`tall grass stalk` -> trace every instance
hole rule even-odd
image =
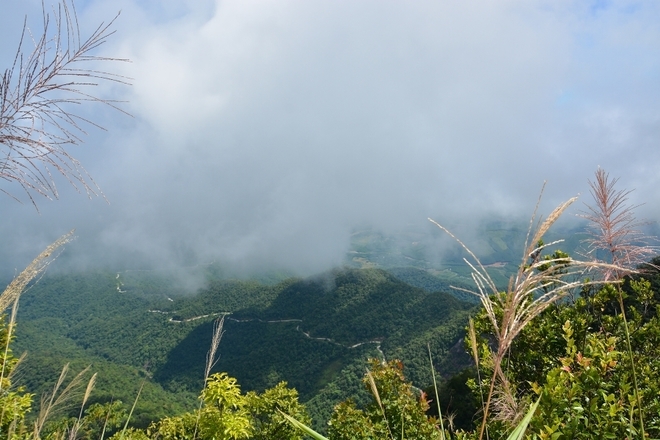
[[[111,400],[110,403],[110,405],[106,414],[106,415],[102,429],[101,433],[100,440],[103,440],[105,435],[108,423],[111,414],[112,408],[111,410],[111,405],[113,402],[113,400]]]
[[[209,350],[207,353],[204,375],[204,380],[203,391],[206,387],[206,384],[210,375],[211,371],[218,361],[217,351],[220,342],[224,333],[223,329],[225,316],[224,314],[223,316],[215,320],[213,324],[212,338]],[[204,400],[200,399],[193,437],[194,440],[197,434],[201,417],[201,412]]]
[[[126,432],[133,413],[135,409],[146,380],[143,380],[141,384],[135,399],[133,403],[124,426],[120,435],[119,440],[123,440],[125,438],[125,434]]]
[[[468,336],[470,340],[471,351],[475,364],[477,373],[477,377],[479,389],[479,393],[481,402],[482,412],[485,412],[485,403],[483,387],[481,374],[480,367],[480,361],[479,357],[477,341],[473,318],[469,318],[468,332]],[[489,437],[488,428],[485,433],[487,440]]]
[[[430,348],[430,344],[427,344],[427,346],[432,375],[434,389],[440,424],[441,432],[441,440],[445,440],[445,431],[443,422],[442,413],[441,407],[439,399],[439,395],[434,367]]]
[[[367,369],[366,373],[369,383],[371,391],[374,396],[379,407],[381,411],[382,416],[389,434],[389,437],[394,440],[393,434],[389,425],[384,407],[381,400],[380,395],[373,376],[370,370]]]
[[[632,190],[617,190],[615,186],[619,179],[610,179],[609,174],[600,168],[595,172],[595,181],[589,181],[590,191],[594,201],[594,206],[587,205],[587,212],[581,215],[592,223],[591,236],[587,241],[590,253],[597,259],[599,253],[605,255],[613,267],[603,271],[603,280],[608,281],[618,282],[628,275],[637,272],[637,266],[644,262],[650,257],[656,254],[658,248],[649,244],[650,239],[640,230],[645,222],[637,220],[634,211],[637,206],[628,204],[628,198]],[[635,395],[640,423],[640,433],[644,439],[645,433],[641,394],[639,390],[633,352],[630,340],[630,334],[621,287],[619,282],[616,288],[626,339],[626,348],[630,363]]]
[[[18,307],[18,297],[16,297],[13,304],[9,322],[8,323],[6,329],[7,334],[6,337],[6,341],[3,353],[2,365],[2,369],[0,373],[0,392],[5,391],[4,386],[5,378],[5,374],[9,375],[15,371],[16,365],[14,365],[10,373],[7,372],[10,352],[10,343],[12,339],[13,335],[13,331],[15,326],[16,318]],[[0,417],[0,424],[2,420]]]
[[[496,345],[493,355],[493,371],[483,413],[483,418],[478,439],[483,439],[492,404],[496,404],[495,417],[516,423],[522,415],[517,403],[510,384],[502,368],[502,363],[516,338],[525,327],[538,315],[574,288],[584,286],[585,282],[580,279],[586,271],[597,267],[603,269],[613,269],[613,265],[594,261],[582,261],[566,258],[539,259],[541,252],[562,240],[543,245],[541,239],[550,228],[577,198],[571,198],[554,209],[549,216],[534,229],[539,205],[543,191],[540,195],[530,221],[523,254],[518,271],[510,280],[506,292],[501,293],[477,256],[459,239],[447,229],[436,221],[428,219],[460,244],[472,259],[463,259],[472,270],[472,278],[476,286],[476,291],[461,288],[457,289],[476,295],[480,300],[492,325],[496,341]],[[585,284],[598,284],[597,280]],[[497,315],[501,310],[501,318]]]
[[[58,250],[65,244],[73,240],[74,229],[59,238],[45,249],[17,276],[12,281],[5,289],[0,296],[0,313],[4,312],[10,304],[12,308],[9,321],[6,328],[6,342],[3,348],[2,361],[2,368],[0,372],[0,392],[7,392],[10,385],[10,379],[25,356],[23,354],[11,367],[7,364],[10,362],[10,343],[12,339],[15,326],[18,307],[20,297],[30,282],[43,273],[58,255]],[[0,422],[3,420],[7,409],[3,407],[0,416]]]
[[[627,352],[630,362],[632,376],[633,380],[634,392],[637,404],[640,423],[640,428],[641,438],[645,438],[645,431],[641,394],[639,390],[635,365],[634,357],[630,340],[630,333],[625,311],[622,293],[620,285],[617,285],[618,300],[620,306],[622,319],[624,324],[624,328],[626,339],[626,346]]]
[[[26,287],[33,279],[44,272],[49,265],[53,262],[56,257],[56,251],[65,244],[73,240],[74,229],[59,238],[45,249],[16,277],[12,281],[3,292],[0,296],[0,312],[6,310],[8,306],[18,300]]]
[[[72,427],[69,432],[69,440],[75,440],[82,424],[82,419],[85,406],[87,402],[96,383],[97,373],[94,373],[88,382],[83,398],[78,418]]]
[[[34,423],[33,438],[38,440],[47,419],[53,415],[57,411],[61,410],[75,397],[85,375],[90,370],[90,365],[80,372],[60,391],[65,381],[69,371],[69,364],[67,363],[63,368],[52,392],[48,395],[42,397],[39,413]]]
[[[217,356],[217,351],[220,342],[224,333],[223,329],[225,316],[224,314],[223,316],[215,320],[213,324],[213,328],[211,344],[208,352],[206,358],[205,370],[204,379],[205,384],[209,377],[212,369],[217,363],[219,359]]]
[[[593,256],[594,260],[600,260],[600,256],[605,257],[612,266],[608,269],[603,271],[603,277],[606,281],[619,280],[625,276],[635,272],[638,265],[644,263],[658,252],[657,246],[651,246],[651,240],[641,229],[647,222],[637,220],[634,211],[640,205],[629,205],[628,199],[633,190],[617,190],[615,186],[619,179],[611,179],[608,173],[600,168],[595,172],[595,181],[589,181],[590,192],[594,201],[594,206],[586,204],[587,211],[580,215],[591,223],[590,238],[586,240],[588,247],[588,254]]]

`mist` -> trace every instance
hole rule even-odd
[[[106,266],[171,268],[216,262],[246,271],[283,270],[302,275],[317,273],[343,263],[354,230],[368,226],[391,234],[409,227],[428,228],[427,216],[467,233],[488,218],[528,219],[543,184],[548,181],[540,211],[546,214],[562,201],[578,194],[588,203],[588,182],[599,165],[618,178],[620,188],[636,189],[630,197],[641,217],[658,219],[660,152],[660,4],[651,1],[537,2],[521,1],[483,2],[221,1],[114,1],[88,0],[75,3],[84,36],[120,11],[115,33],[99,54],[132,60],[103,66],[131,79],[132,86],[101,85],[101,96],[126,101],[121,107],[133,116],[90,105],[88,117],[108,130],[90,129],[84,145],[69,152],[81,161],[105,195],[90,199],[59,180],[60,200],[37,199],[39,214],[18,187],[3,183],[3,189],[19,197],[24,204],[0,196],[1,267],[10,272],[23,267],[49,243],[74,227],[78,238],[62,255],[63,266],[81,269]],[[38,29],[40,2],[28,1],[6,5],[0,18],[1,66],[10,64],[25,13]]]

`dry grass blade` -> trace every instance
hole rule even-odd
[[[435,372],[435,368],[433,364],[433,361],[431,353],[430,344],[427,344],[427,348],[429,356],[429,360],[432,374],[433,383],[436,403],[438,411],[438,418],[439,416],[441,439],[439,440],[446,440],[444,424],[443,420],[443,416],[439,399],[439,395],[436,378]],[[452,422],[449,423],[452,425]]]
[[[478,384],[480,393],[481,410],[485,413],[485,401],[482,380],[478,347],[476,332],[473,319],[469,317],[468,335],[470,342],[473,359],[474,359],[477,373]],[[486,434],[488,438],[488,433],[486,433]]]
[[[591,236],[587,241],[588,251],[595,259],[604,260],[615,268],[603,270],[603,277],[607,280],[615,280],[635,271],[638,266],[657,254],[658,248],[649,244],[651,239],[640,230],[647,222],[637,220],[634,211],[638,206],[628,205],[628,197],[632,191],[618,190],[614,187],[619,179],[610,179],[609,174],[600,168],[595,172],[595,181],[589,181],[590,191],[594,201],[594,206],[586,205],[588,211],[581,215],[593,225],[590,231]]]
[[[87,402],[96,383],[97,373],[94,373],[88,382],[83,398],[82,403],[80,409],[78,418],[69,432],[69,440],[75,440],[82,424],[82,418],[85,406]]]
[[[379,392],[372,374],[371,371],[367,370],[366,374],[369,384],[372,393],[375,399],[381,410],[381,411],[385,412],[380,398]]]
[[[18,300],[26,286],[36,277],[43,272],[54,259],[55,253],[59,248],[73,239],[73,235],[75,230],[71,230],[70,232],[64,235],[51,244],[32,261],[30,265],[17,276],[9,285],[0,296],[0,312],[4,311],[8,306]]]
[[[534,228],[534,224],[543,195],[547,182],[548,181],[544,181],[540,191],[531,217],[529,223],[528,228],[525,239],[525,248],[526,252],[523,256],[523,259],[520,265],[524,265],[526,261],[526,256],[530,243],[535,243],[533,240],[530,242],[530,237],[532,232]]]
[[[567,208],[577,200],[577,197],[573,197],[560,205],[555,209],[541,225],[536,232],[533,239],[528,245],[527,256],[531,255],[537,245],[542,238],[547,232],[550,228],[561,216]]]
[[[204,377],[204,389],[212,369],[218,361],[217,352],[218,347],[224,333],[223,329],[225,314],[222,317],[215,320],[213,326],[212,339],[210,347],[207,353]],[[194,440],[197,436],[201,415],[201,410],[205,400],[201,399],[199,404],[193,437]]]
[[[375,380],[371,371],[367,369],[366,374],[371,391],[381,411],[385,425],[387,428],[389,435],[392,440],[394,439],[392,432],[389,425],[384,406],[383,406]]]
[[[5,390],[10,386],[9,376],[14,372],[18,362],[13,365],[8,365],[10,357],[10,343],[12,340],[14,327],[15,327],[16,318],[18,307],[18,296],[14,301],[12,308],[12,311],[9,322],[6,329],[7,334],[2,361],[2,370],[0,373],[0,390]]]
[[[7,340],[4,349],[2,370],[0,373],[0,389],[4,389],[8,388],[10,383],[9,379],[15,372],[17,367],[25,355],[21,356],[13,365],[9,365],[9,347],[15,325],[19,299],[26,287],[34,278],[43,273],[50,263],[54,260],[56,251],[63,245],[69,242],[73,239],[74,229],[61,237],[49,246],[31,262],[31,264],[16,277],[3,292],[0,296],[0,312],[3,312],[11,304],[13,304],[9,322],[7,326]],[[37,438],[42,427],[48,412],[41,420],[41,413],[35,422],[35,438]],[[55,392],[59,389],[65,377],[69,366],[65,366],[56,385]],[[53,408],[55,395],[54,393],[46,406],[42,405],[42,409],[46,407]],[[47,400],[42,400],[43,404]]]
[[[67,152],[67,148],[82,143],[86,124],[102,128],[74,111],[82,103],[92,102],[104,104],[121,111],[117,101],[97,97],[90,91],[101,82],[127,83],[129,79],[97,68],[97,63],[111,61],[128,61],[117,58],[93,56],[93,51],[106,42],[114,32],[111,28],[114,19],[107,24],[103,23],[85,40],[81,40],[75,8],[68,0],[61,0],[50,14],[43,6],[43,31],[34,34],[24,25],[13,63],[0,78],[0,179],[20,185],[35,206],[34,194],[57,198],[57,190],[51,171],[64,177],[77,191],[84,190],[88,196],[100,194],[100,190],[78,161]],[[30,40],[35,44],[33,50],[24,48]]]
[[[145,384],[145,381],[143,380],[137,394],[132,406],[129,412],[128,416],[121,433],[119,437],[120,440],[124,440],[126,432],[136,406],[142,391]]]
[[[206,381],[208,378],[213,367],[214,367],[218,360],[216,355],[218,347],[224,333],[223,330],[225,315],[220,318],[215,320],[213,326],[212,339],[209,351],[208,351],[206,359],[205,372],[204,376]]]
[[[84,406],[89,398],[94,387],[96,382],[97,374],[98,373],[94,373],[92,377],[90,379],[86,388],[86,389],[83,400],[82,406]]]
[[[66,409],[67,405],[75,398],[82,382],[84,376],[89,371],[90,367],[86,368],[79,373],[60,391],[67,377],[69,369],[69,364],[66,364],[62,369],[61,373],[55,385],[51,394],[42,397],[39,413],[35,422],[33,436],[36,439],[40,438],[40,434],[47,419],[57,412]]]
[[[474,260],[480,269],[478,271],[468,260],[464,260],[473,268],[473,274],[483,280],[492,291],[497,291],[495,284],[489,275],[485,268],[481,263],[477,256],[456,236],[443,226],[434,220],[430,218],[427,219],[434,224],[446,233],[455,240]]]
[[[104,440],[106,431],[108,426],[109,419],[111,414],[111,408],[108,408],[101,431],[100,440]],[[110,405],[111,403],[112,405],[113,401],[111,398]]]
[[[12,341],[18,307],[18,298],[16,298],[13,305],[10,320],[6,328],[6,342],[2,359],[2,370],[0,374],[0,390],[4,395],[10,390],[12,383],[12,379],[21,363],[22,363],[26,356],[25,352],[17,359],[15,359],[11,356],[10,343]],[[2,425],[8,408],[4,404],[0,413],[0,425]],[[12,426],[16,424],[17,420],[15,417],[12,422]],[[7,438],[12,438],[10,434]],[[13,428],[9,430],[11,432]]]
[[[468,334],[470,342],[472,355],[476,365],[479,366],[479,359],[478,348],[477,344],[476,333],[473,319],[469,318]]]

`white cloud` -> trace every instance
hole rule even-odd
[[[427,216],[476,218],[486,212],[529,212],[543,180],[549,179],[548,205],[587,190],[586,181],[598,164],[638,188],[636,194],[653,200],[660,136],[658,7],[652,2],[616,3],[605,9],[583,7],[572,2],[333,2],[267,1],[167,2],[105,2],[89,0],[80,9],[85,23],[94,23],[121,7],[118,31],[106,52],[132,58],[132,64],[118,68],[135,82],[126,92],[135,119],[101,113],[110,134],[94,136],[106,144],[82,157],[111,200],[102,220],[80,209],[58,214],[62,223],[88,221],[103,245],[142,250],[166,260],[184,247],[201,259],[217,255],[244,262],[256,261],[312,271],[340,261],[353,225],[370,223],[388,230],[423,221]],[[75,198],[71,205],[89,203]]]

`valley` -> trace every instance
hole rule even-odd
[[[108,272],[46,276],[22,296],[14,352],[28,352],[20,374],[21,384],[38,395],[48,391],[57,377],[59,369],[68,362],[78,370],[90,364],[100,378],[92,401],[105,402],[118,399],[126,403],[133,400],[141,383],[145,382],[145,391],[138,402],[134,418],[136,426],[145,426],[151,420],[194,408],[196,395],[202,387],[205,358],[210,345],[213,321],[220,316],[225,317],[219,360],[213,371],[225,371],[237,378],[245,390],[263,390],[284,380],[297,389],[318,424],[327,419],[334,405],[349,397],[363,402],[369,398],[360,381],[368,357],[404,360],[408,374],[418,386],[425,386],[430,382],[426,346],[429,342],[439,370],[448,376],[468,364],[467,356],[450,355],[451,348],[460,342],[467,317],[474,305],[455,299],[448,287],[432,292],[407,284],[384,270],[344,268],[306,279],[291,278],[270,286],[249,280],[213,280],[192,295],[174,292],[172,283],[149,274],[124,277],[118,290],[116,274]]]

